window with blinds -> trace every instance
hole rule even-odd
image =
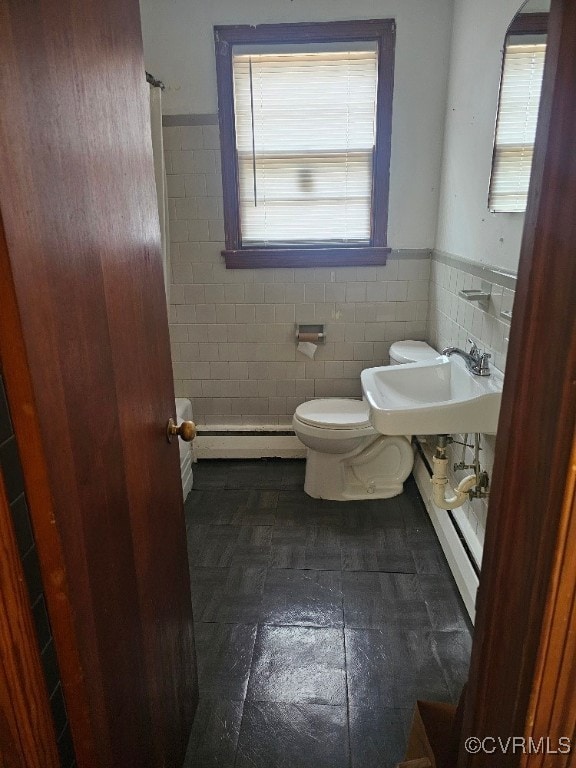
[[[489,209],[493,212],[524,212],[526,208],[539,106],[546,49],[546,42],[516,42],[509,40],[505,47],[505,51],[496,129],[494,153],[489,195]]]
[[[224,200],[225,260],[227,268],[332,266],[385,264],[389,251],[387,236],[395,42],[395,23],[392,18],[350,21],[224,26],[214,28]]]
[[[233,56],[235,121],[239,182],[239,202],[242,245],[258,246],[292,244],[369,244],[371,239],[372,173],[376,133],[377,57],[376,44],[366,44],[361,48],[328,46],[322,51],[311,51],[309,46],[295,46],[291,52],[239,53]]]

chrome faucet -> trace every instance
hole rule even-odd
[[[474,341],[467,339],[471,346],[469,353],[457,347],[448,347],[442,351],[442,355],[450,356],[453,354],[458,354],[464,360],[469,371],[475,375],[482,376],[490,376],[489,360],[492,354],[486,353],[481,353]]]

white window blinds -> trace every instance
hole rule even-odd
[[[494,156],[489,195],[489,209],[494,212],[523,212],[526,208],[534,145],[546,48],[546,43],[510,44],[506,45],[497,121]]]
[[[377,76],[377,50],[321,51],[299,50],[296,45],[294,52],[240,53],[233,55],[235,117],[239,175],[240,223],[243,245],[344,244],[369,243],[371,235],[372,168],[375,139]]]

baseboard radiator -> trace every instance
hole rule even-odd
[[[212,427],[199,425],[197,436],[194,441],[194,459],[245,459],[268,458],[306,458],[306,448],[296,436],[293,430],[287,427],[271,426],[256,427],[252,426],[222,426]]]
[[[474,624],[476,595],[479,583],[479,570],[472,552],[457,520],[457,509],[452,512],[437,508],[432,499],[431,469],[422,453],[418,451],[416,455],[413,474],[421,496],[437,535],[472,623]]]

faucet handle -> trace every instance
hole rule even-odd
[[[481,357],[479,348],[473,340],[474,339],[468,338],[467,340],[471,345],[470,351],[469,354],[476,360],[480,360]]]
[[[484,375],[485,376],[490,375],[490,371],[489,360],[493,356],[489,353],[483,353],[479,358],[479,371],[480,375]]]

